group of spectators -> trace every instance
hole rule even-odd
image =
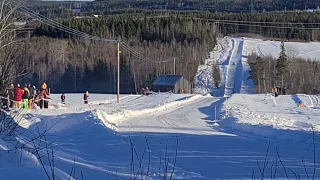
[[[16,84],[16,87],[14,84],[10,84],[10,85],[5,91],[2,95],[1,108],[4,109],[8,110],[9,108],[28,109],[33,109],[35,105],[39,106],[41,109],[44,108],[48,108],[49,100],[50,99],[49,94],[47,88],[47,84],[43,83],[39,90],[33,85],[29,84],[25,84],[25,86],[21,88],[20,84]]]

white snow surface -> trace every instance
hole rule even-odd
[[[54,154],[57,179],[66,179],[75,167],[74,179],[97,179],[130,179],[132,161],[136,171],[142,162],[144,176],[148,173],[149,179],[158,179],[167,168],[168,173],[173,175],[173,179],[252,179],[252,168],[254,168],[257,178],[261,177],[257,163],[262,167],[265,159],[269,141],[268,162],[265,172],[269,176],[271,172],[271,167],[277,156],[276,147],[285,166],[291,169],[307,180],[301,157],[303,159],[310,177],[313,171],[313,163],[312,126],[318,131],[319,100],[317,96],[300,95],[294,96],[280,96],[275,99],[268,95],[233,94],[229,99],[187,94],[180,95],[168,93],[161,93],[148,96],[122,95],[120,104],[116,104],[116,95],[91,94],[91,104],[85,105],[82,101],[82,94],[66,94],[66,105],[59,104],[60,95],[51,95],[53,99],[50,103],[50,109],[36,109],[23,112],[27,123],[29,119],[38,119],[30,122],[17,138],[20,142],[24,142],[33,137],[32,133],[47,130],[47,139]],[[19,179],[24,176],[33,179],[46,179],[42,168],[29,151],[24,154],[30,155],[30,159],[24,158],[24,167],[17,167],[14,162],[19,160],[19,154],[6,155],[8,147],[11,143],[5,140],[0,142],[3,152],[0,159],[2,166],[0,177],[11,179]],[[286,179],[285,173],[279,164],[276,179]],[[307,108],[301,109],[296,106],[298,101],[303,101]],[[133,161],[131,156],[132,145],[135,149]],[[226,108],[230,111],[231,116],[225,117]],[[320,172],[317,165],[316,178],[320,176]],[[318,152],[318,141],[316,140],[316,152]],[[289,178],[294,178],[294,174],[289,174]],[[99,116],[99,112],[107,116]],[[317,133],[314,138],[319,138]],[[47,169],[49,164],[45,162]],[[316,157],[317,163],[320,158]]]
[[[287,140],[294,141],[312,141],[312,131],[320,132],[320,123],[319,118],[320,114],[319,103],[319,97],[315,95],[307,95],[303,94],[293,95],[283,95],[276,97],[266,94],[253,95],[243,94],[235,94],[225,102],[222,109],[225,113],[229,113],[229,117],[224,117],[227,118],[219,123],[234,129],[237,129],[241,131],[253,133],[253,134],[265,137]],[[304,103],[306,107],[303,108],[299,107],[300,102]]]
[[[320,54],[320,43],[318,42],[286,42],[285,40],[285,49],[288,51],[286,52],[289,57],[291,56],[296,57],[300,57],[304,59],[319,60]],[[262,40],[260,39],[246,38],[247,45],[244,51],[248,51],[249,54],[254,53],[255,53],[261,56],[271,56],[275,58],[279,57],[280,50],[280,46],[281,42],[279,41]]]

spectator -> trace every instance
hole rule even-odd
[[[48,100],[51,99],[48,94],[45,88],[43,88],[47,86],[42,86],[42,88],[39,94],[40,104],[39,102],[40,109],[44,108],[48,108],[48,102],[49,104]]]
[[[24,92],[22,96],[23,102],[23,108],[25,109],[29,109],[29,102],[28,101],[30,97],[30,92],[28,88],[27,87],[26,85],[24,88]]]
[[[87,90],[84,95],[84,104],[88,104],[89,102],[89,93]]]
[[[62,93],[61,98],[61,103],[65,104],[65,95],[66,94]]]
[[[21,107],[22,101],[22,97],[24,93],[24,90],[20,88],[20,84],[17,84],[17,86],[15,92],[15,102],[16,100],[15,105],[15,107],[20,109]]]

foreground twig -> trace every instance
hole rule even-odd
[[[281,164],[283,168],[287,179],[289,180],[287,172],[285,167],[280,157],[277,147],[276,148],[276,152]]]

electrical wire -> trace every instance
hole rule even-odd
[[[118,42],[118,40],[114,40],[103,38],[96,36],[90,35],[88,34],[69,27],[61,24],[42,15],[38,13],[37,13],[30,9],[13,0],[11,2],[11,4],[18,7],[17,10],[22,13],[30,17],[37,18],[35,19],[49,26],[74,35],[80,37],[84,38],[89,39],[106,42]]]
[[[126,50],[133,55],[138,58],[142,60],[149,61],[155,63],[164,63],[172,61],[174,61],[174,59],[172,58],[165,60],[161,61],[157,61],[150,59],[139,53],[132,48],[128,45],[124,43],[122,43],[120,44],[122,48]]]
[[[112,40],[95,36],[90,35],[88,34],[69,27],[61,24],[42,15],[37,13],[30,9],[20,4],[13,0],[12,1],[14,6],[17,6],[19,11],[20,12],[30,17],[36,18],[36,20],[49,26],[76,36],[83,38],[99,41],[109,42],[113,42],[116,43],[120,41],[116,40]],[[146,57],[138,52],[136,51],[128,45],[122,42],[120,44],[122,48],[126,50],[131,54],[137,58],[142,59],[140,60],[150,61],[156,63],[163,63],[173,61],[173,59],[170,59],[162,61],[156,61]]]

